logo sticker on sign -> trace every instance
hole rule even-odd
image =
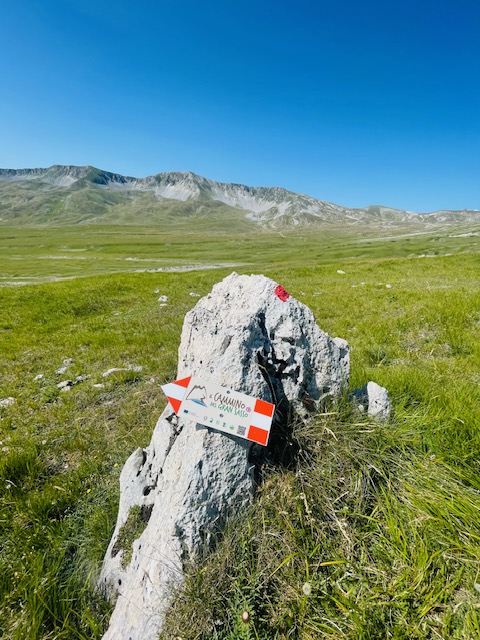
[[[223,432],[238,436],[265,446],[267,445],[275,407],[273,404],[213,383],[203,381],[196,377],[189,377],[161,386],[175,412],[179,417],[199,423]]]

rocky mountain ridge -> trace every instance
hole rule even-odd
[[[114,221],[116,209],[124,223],[133,222],[147,206],[151,217],[160,219],[164,210],[179,215],[207,214],[211,211],[236,214],[261,226],[276,228],[302,226],[322,223],[355,225],[375,222],[385,226],[407,223],[427,224],[480,222],[479,210],[439,211],[431,213],[415,213],[383,206],[371,206],[364,209],[345,207],[289,191],[281,187],[251,187],[240,184],[217,182],[189,172],[166,172],[143,178],[125,176],[88,166],[54,165],[48,168],[22,169],[0,169],[0,217],[5,222],[12,220],[30,223],[54,223]]]

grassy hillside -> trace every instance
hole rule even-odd
[[[200,220],[204,217],[207,204],[211,224],[225,220],[230,224],[237,223],[247,228],[253,226],[245,218],[245,212],[221,203],[200,198],[185,202],[177,200],[164,199],[160,202],[152,192],[132,191],[119,191],[106,189],[91,181],[94,177],[83,178],[70,186],[55,186],[37,181],[9,182],[0,181],[0,224],[5,225],[37,226],[42,225],[51,226],[84,224],[88,223],[141,225],[160,224],[174,226],[177,218],[182,225],[182,219]]]
[[[0,408],[0,636],[10,640],[99,639],[108,621],[109,606],[94,594],[95,579],[116,519],[119,471],[132,449],[147,445],[156,420],[166,404],[159,385],[174,378],[183,315],[213,284],[232,271],[231,267],[205,271],[124,273],[127,269],[236,263],[238,273],[264,272],[312,308],[322,329],[347,339],[352,347],[352,388],[372,379],[390,390],[395,412],[389,425],[377,425],[352,412],[347,401],[306,425],[294,425],[301,455],[292,469],[265,469],[263,485],[248,517],[232,524],[213,555],[193,567],[184,592],[177,595],[164,637],[236,639],[241,638],[478,638],[480,634],[480,423],[480,302],[479,255],[476,236],[451,238],[463,231],[382,239],[370,229],[359,235],[346,234],[230,236],[225,229],[194,229],[180,225],[168,233],[150,228],[0,229],[1,277],[4,283],[24,281],[41,284],[0,288],[0,399],[14,397],[14,405]],[[56,388],[60,381],[88,375],[65,393]],[[168,295],[167,307],[159,307],[158,296]],[[128,369],[102,377],[113,366]],[[75,279],[48,283],[49,279],[66,277]]]
[[[220,183],[189,172],[166,172],[143,178],[127,177],[89,166],[69,166],[55,165],[47,169],[0,170],[0,225],[33,226],[60,226],[84,224],[147,225],[162,225],[171,231],[180,223],[187,221],[191,226],[208,219],[210,231],[217,226],[230,232],[242,230],[253,232],[259,227],[281,230],[308,227],[375,225],[393,229],[417,225],[419,230],[446,225],[479,224],[480,212],[476,210],[439,211],[424,215],[377,205],[362,208],[347,208],[278,187],[251,187],[239,184]]]

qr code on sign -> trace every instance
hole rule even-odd
[[[241,436],[244,436],[246,432],[246,427],[244,426],[239,425],[237,429],[237,434]]]

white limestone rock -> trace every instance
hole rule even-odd
[[[120,502],[117,524],[103,563],[99,585],[116,603],[104,640],[155,640],[158,636],[170,598],[172,585],[181,583],[185,564],[207,549],[221,530],[228,515],[237,513],[249,503],[254,492],[256,466],[266,449],[242,439],[178,418],[168,405],[158,420],[148,448],[136,450],[127,461],[120,475]],[[340,339],[333,340],[318,327],[310,309],[287,294],[277,283],[263,276],[240,276],[234,273],[215,286],[185,317],[179,350],[177,379],[192,375],[277,404],[268,450],[273,451],[283,440],[290,411],[302,412],[339,393],[348,380],[349,368],[348,344]],[[125,562],[127,550],[121,549],[118,538],[133,506],[138,506],[148,525],[133,543],[131,561]]]
[[[107,371],[103,372],[102,377],[108,377],[114,373],[121,372],[133,371],[136,372],[142,372],[143,370],[143,366],[137,365],[139,366],[133,366],[129,365],[129,366],[121,368],[117,367],[114,367],[107,370]]]
[[[58,389],[59,389],[63,392],[70,391],[73,386],[74,386],[75,382],[71,380],[66,380],[61,382],[56,385]]]
[[[386,420],[389,418],[391,411],[391,402],[387,389],[372,381],[370,381],[361,388],[354,391],[353,395],[356,400],[358,407],[361,411],[366,411],[371,417],[382,420]]]
[[[349,346],[347,341],[338,337],[332,339],[339,349],[340,355],[340,365],[342,370],[342,374],[345,381],[348,381],[350,369],[350,351]],[[347,385],[345,383],[345,388]]]
[[[63,361],[63,366],[59,367],[56,371],[57,374],[62,375],[67,371],[69,367],[73,364],[74,360],[71,358],[65,358]]]

